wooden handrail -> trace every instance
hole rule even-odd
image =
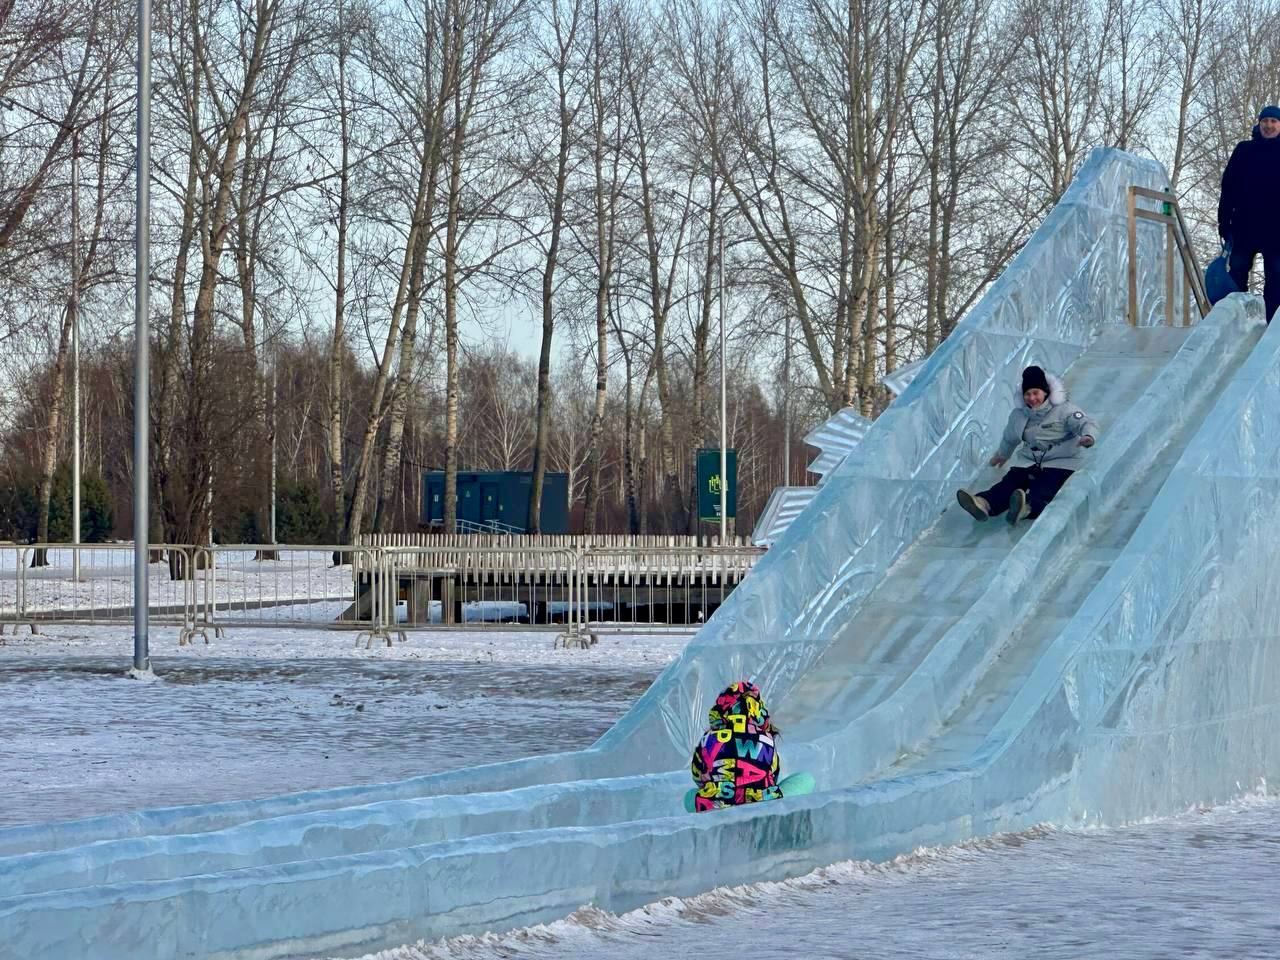
[[[1177,199],[1173,193],[1133,185],[1129,188],[1127,201],[1128,221],[1128,322],[1133,326],[1138,324],[1137,263],[1137,222],[1143,220],[1164,224],[1166,228],[1165,259],[1165,318],[1169,327],[1174,325],[1174,303],[1176,286],[1174,257],[1176,252],[1181,263],[1184,277],[1182,326],[1191,324],[1190,301],[1193,296],[1201,319],[1209,312],[1210,306],[1190,236]],[[1166,206],[1169,211],[1144,209],[1138,206],[1138,198],[1152,200]]]

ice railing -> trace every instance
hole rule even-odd
[[[747,579],[638,702],[601,740],[598,747],[627,758],[628,768],[668,769],[680,764],[702,726],[704,707],[731,678],[752,676],[777,703],[815,661],[886,570],[948,504],[956,483],[978,474],[1004,421],[1021,367],[1033,362],[1061,371],[1079,356],[1102,325],[1127,322],[1128,190],[1133,184],[1160,191],[1169,183],[1160,165],[1114,149],[1095,149],[1064,196],[1015,259],[869,431]],[[1160,325],[1164,312],[1163,237],[1154,231],[1138,231],[1140,323]]]

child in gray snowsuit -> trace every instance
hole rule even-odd
[[[1082,449],[1093,446],[1098,430],[1096,422],[1068,400],[1065,388],[1059,379],[1036,366],[1029,366],[1022,373],[1023,403],[1011,412],[999,450],[989,461],[992,466],[1002,466],[1012,458],[1012,467],[994,486],[977,494],[957,490],[957,500],[976,520],[984,521],[1007,510],[1007,520],[1012,525],[1022,520],[1037,518],[1077,468],[1082,465]]]

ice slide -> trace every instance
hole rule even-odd
[[[1165,185],[1160,167],[1110,149],[1097,152],[1021,254],[716,615],[619,723],[590,749],[403,781],[0,831],[0,958],[262,958],[357,954],[414,940],[545,922],[589,902],[614,911],[723,884],[789,877],[850,857],[882,859],[915,847],[1041,823],[1118,822],[1228,797],[1280,772],[1280,566],[1271,561],[1280,514],[1280,324],[1264,333],[1258,300],[1236,295],[1191,329],[1164,328],[1159,234],[1141,230],[1141,327],[1125,325],[1126,187]],[[1045,515],[1030,526],[976,525],[953,505],[954,487],[979,482],[1027,362],[1064,372],[1070,391],[1101,421],[1103,438]],[[714,692],[741,674],[760,681],[783,731],[783,770],[811,769],[820,787],[813,795],[696,816],[681,811],[688,755]]]

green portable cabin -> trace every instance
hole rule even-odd
[[[461,472],[457,473],[457,521],[461,531],[482,529],[497,532],[522,532],[526,531],[533,478],[532,471]],[[568,532],[568,474],[547,472],[544,477],[541,505],[540,529],[543,534],[563,534]],[[443,526],[445,475],[441,470],[423,473],[423,494],[420,524],[424,529]]]

